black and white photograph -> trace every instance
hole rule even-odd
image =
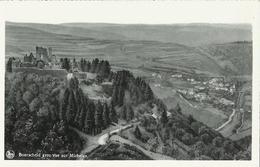
[[[31,3],[27,1],[24,6],[9,5],[0,8],[0,63],[0,73],[2,77],[0,82],[2,115],[0,121],[2,130],[0,143],[2,149],[0,157],[4,166],[65,166],[133,166],[140,167],[144,166],[211,167],[233,167],[238,166],[257,167],[259,163],[259,118],[260,72],[259,68],[260,40],[260,21],[257,25],[256,6],[248,2],[246,7],[231,3],[224,7],[217,3],[209,4],[207,8],[193,3],[182,4],[167,2],[142,3],[78,2],[52,2]]]
[[[5,97],[5,145],[6,159],[58,159],[71,160],[75,159],[94,160],[251,160],[252,94],[252,26],[245,24],[236,25],[218,24],[198,24],[147,25],[138,24],[134,25],[75,23],[49,24],[25,23],[6,22],[6,48]]]

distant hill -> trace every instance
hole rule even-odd
[[[224,43],[230,41],[251,40],[251,35],[250,26],[246,25],[241,25],[236,27],[227,25],[202,25],[198,24],[184,25],[130,25],[96,24],[62,24],[58,25],[46,24],[16,23],[6,22],[6,56],[22,57],[25,53],[35,52],[35,46],[49,46],[53,48],[53,53],[60,57],[67,57],[78,58],[83,57],[91,59],[95,57],[103,59],[107,59],[114,65],[126,68],[139,68],[144,67],[150,69],[155,67],[164,68],[178,68],[219,75],[227,74],[236,75],[241,75],[250,74],[250,70],[252,66],[252,46],[251,42],[246,43],[240,42]],[[192,41],[196,41],[196,45],[201,45],[194,47]],[[220,43],[218,44],[210,44],[212,43]]]
[[[224,43],[236,41],[247,40],[251,40],[252,38],[251,26],[246,24],[235,25],[221,24],[180,24],[158,25],[154,25],[132,24],[128,25],[116,24],[99,24],[77,23],[69,23],[61,25],[71,27],[77,27],[84,28],[88,30],[95,30],[100,32],[113,33],[120,34],[128,39],[135,40],[150,40],[155,41],[166,42],[177,43],[190,46],[196,46],[208,44],[219,43]]]
[[[236,42],[229,43],[210,45],[206,45],[208,46],[201,47],[201,53],[207,55],[211,57],[226,71],[233,72],[235,76],[237,74],[251,75],[252,73],[252,42],[244,41],[238,41]]]

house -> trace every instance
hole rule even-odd
[[[27,53],[24,57],[24,62],[29,63],[34,63],[35,59],[35,56],[34,58],[33,53],[30,53],[29,57],[28,55],[27,57]]]
[[[234,102],[224,98],[222,98],[218,101],[221,103],[225,105],[228,105],[233,106],[234,104]]]

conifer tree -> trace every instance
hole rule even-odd
[[[110,108],[109,117],[111,122],[118,123],[118,117],[115,110],[113,105],[111,105]]]
[[[104,103],[103,108],[102,118],[103,122],[103,127],[104,129],[108,127],[110,123],[109,112],[109,111],[108,107],[106,103]]]
[[[94,103],[90,101],[91,102],[86,103],[86,114],[84,127],[84,131],[88,133],[89,133],[93,134],[91,133],[94,131],[95,125],[95,105]]]
[[[12,72],[12,58],[9,58],[8,62],[7,63],[6,68],[7,72]]]
[[[167,113],[164,109],[161,116],[161,120],[160,118],[162,124],[165,125],[168,121]]]
[[[137,139],[141,139],[142,135],[138,126],[138,124],[135,129],[134,134]]]
[[[134,112],[131,106],[129,105],[127,105],[126,108],[126,120],[129,121],[133,119],[134,117]]]
[[[95,125],[97,132],[98,134],[103,126],[103,122],[102,117],[103,108],[100,101],[98,101],[97,105],[96,103],[95,118]]]
[[[70,90],[70,93],[68,101],[68,105],[66,111],[66,120],[69,124],[73,124],[74,116],[75,116],[76,106],[77,108],[76,104],[74,94],[72,90]]]
[[[60,120],[64,120],[65,122],[66,118],[66,111],[68,103],[68,99],[69,99],[70,92],[68,88],[66,88],[64,92],[63,99],[62,101],[61,108],[59,116]]]
[[[114,85],[113,91],[112,93],[112,97],[111,100],[112,98],[111,102],[113,106],[117,105],[118,101],[118,86]]]

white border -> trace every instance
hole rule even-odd
[[[259,93],[259,77],[260,72],[259,68],[260,44],[260,21],[259,23],[260,12],[256,9],[260,9],[259,3],[255,2],[236,1],[214,2],[216,1],[206,2],[189,2],[185,1],[165,2],[135,2],[118,2],[65,2],[24,2],[0,2],[0,9],[0,69],[1,79],[0,90],[2,94],[1,99],[1,115],[0,119],[1,135],[0,166],[74,166],[88,165],[93,167],[100,166],[132,166],[139,167],[148,166],[152,167],[163,166],[174,166],[181,167],[186,166],[193,167],[226,167],[240,167],[244,166],[249,167],[259,167],[259,102],[260,98]],[[252,161],[164,161],[75,161],[4,161],[4,122],[4,81],[5,35],[5,21],[24,22],[51,23],[76,22],[93,22],[131,24],[135,23],[150,24],[196,23],[224,23],[228,24],[237,23],[248,23],[253,25],[253,67],[253,126],[252,131],[253,135],[252,156]]]

